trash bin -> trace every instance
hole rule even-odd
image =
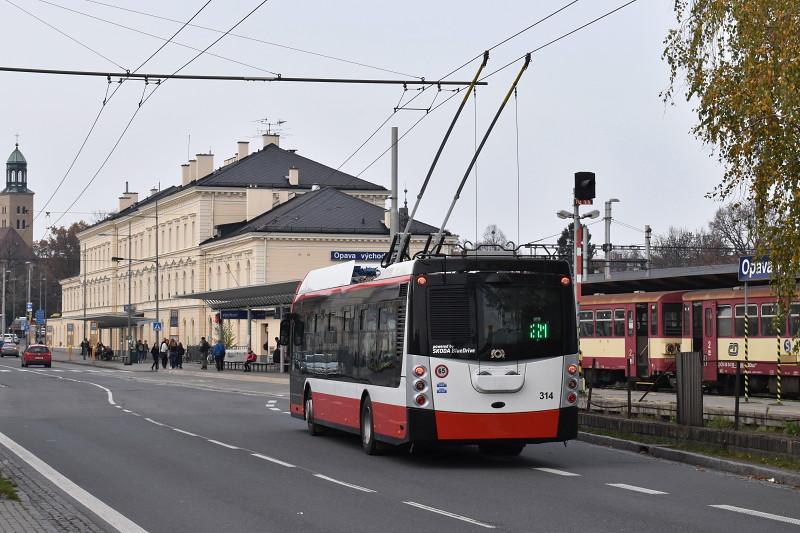
[[[137,362],[137,353],[135,350],[131,349],[128,353],[127,357],[124,357],[123,360],[124,365],[131,365],[136,362]]]

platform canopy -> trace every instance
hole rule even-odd
[[[300,280],[248,286],[189,294],[186,298],[202,299],[213,310],[231,309],[262,308],[291,305]]]
[[[85,316],[85,320],[97,323],[100,329],[105,329],[127,327],[128,323],[128,313],[124,312],[120,312],[116,313],[110,313],[88,314]],[[144,316],[142,312],[133,312],[131,315],[131,324],[136,325],[140,322]],[[82,316],[77,319],[83,320]]]

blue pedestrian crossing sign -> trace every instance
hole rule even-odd
[[[162,325],[161,322],[153,322],[153,330],[155,331],[159,331],[162,329]]]

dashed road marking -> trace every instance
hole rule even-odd
[[[377,491],[371,489],[353,484],[334,479],[324,475],[320,474],[314,474],[314,477],[328,481],[333,483],[351,488],[357,490],[368,493],[373,493]]]
[[[211,439],[206,439],[208,442],[224,447],[231,449],[239,449],[241,448],[232,445],[215,440]]]
[[[490,529],[495,529],[496,526],[478,521],[474,519],[425,505],[410,501],[403,501],[404,504],[435,513],[445,516]]]
[[[146,416],[145,420],[155,425],[160,426],[165,426],[165,424],[158,422],[150,418],[147,418]]]
[[[284,411],[281,413],[286,414],[292,414],[288,411]]]
[[[256,453],[252,453],[251,455],[258,458],[289,468],[295,468],[295,465],[271,457]]]
[[[270,410],[273,411],[280,411],[280,408],[274,407],[270,407]]]
[[[199,435],[177,428],[174,428],[173,426],[172,430],[190,436],[194,437],[198,437]]]
[[[580,477],[580,474],[565,471],[556,469],[542,467],[537,467],[532,469],[543,472],[562,476],[571,477]]]
[[[800,526],[800,519],[792,518],[754,510],[728,505],[708,505],[711,507],[735,512],[782,522]]]
[[[661,491],[640,487],[636,486],[622,483],[607,483],[606,485],[613,487],[642,493],[652,495],[665,495],[669,493]]]
[[[0,372],[11,372],[11,370],[9,369],[0,369]]]
[[[122,410],[126,413],[131,413],[131,411],[127,409],[124,409]]]

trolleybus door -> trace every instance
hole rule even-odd
[[[649,339],[648,316],[648,304],[637,304],[635,308],[636,326],[635,334],[636,336],[636,354],[635,358],[636,368],[636,377],[649,377]]]
[[[703,381],[717,381],[717,362],[718,356],[717,352],[716,325],[716,302],[703,302],[703,345],[701,350],[703,366]]]

